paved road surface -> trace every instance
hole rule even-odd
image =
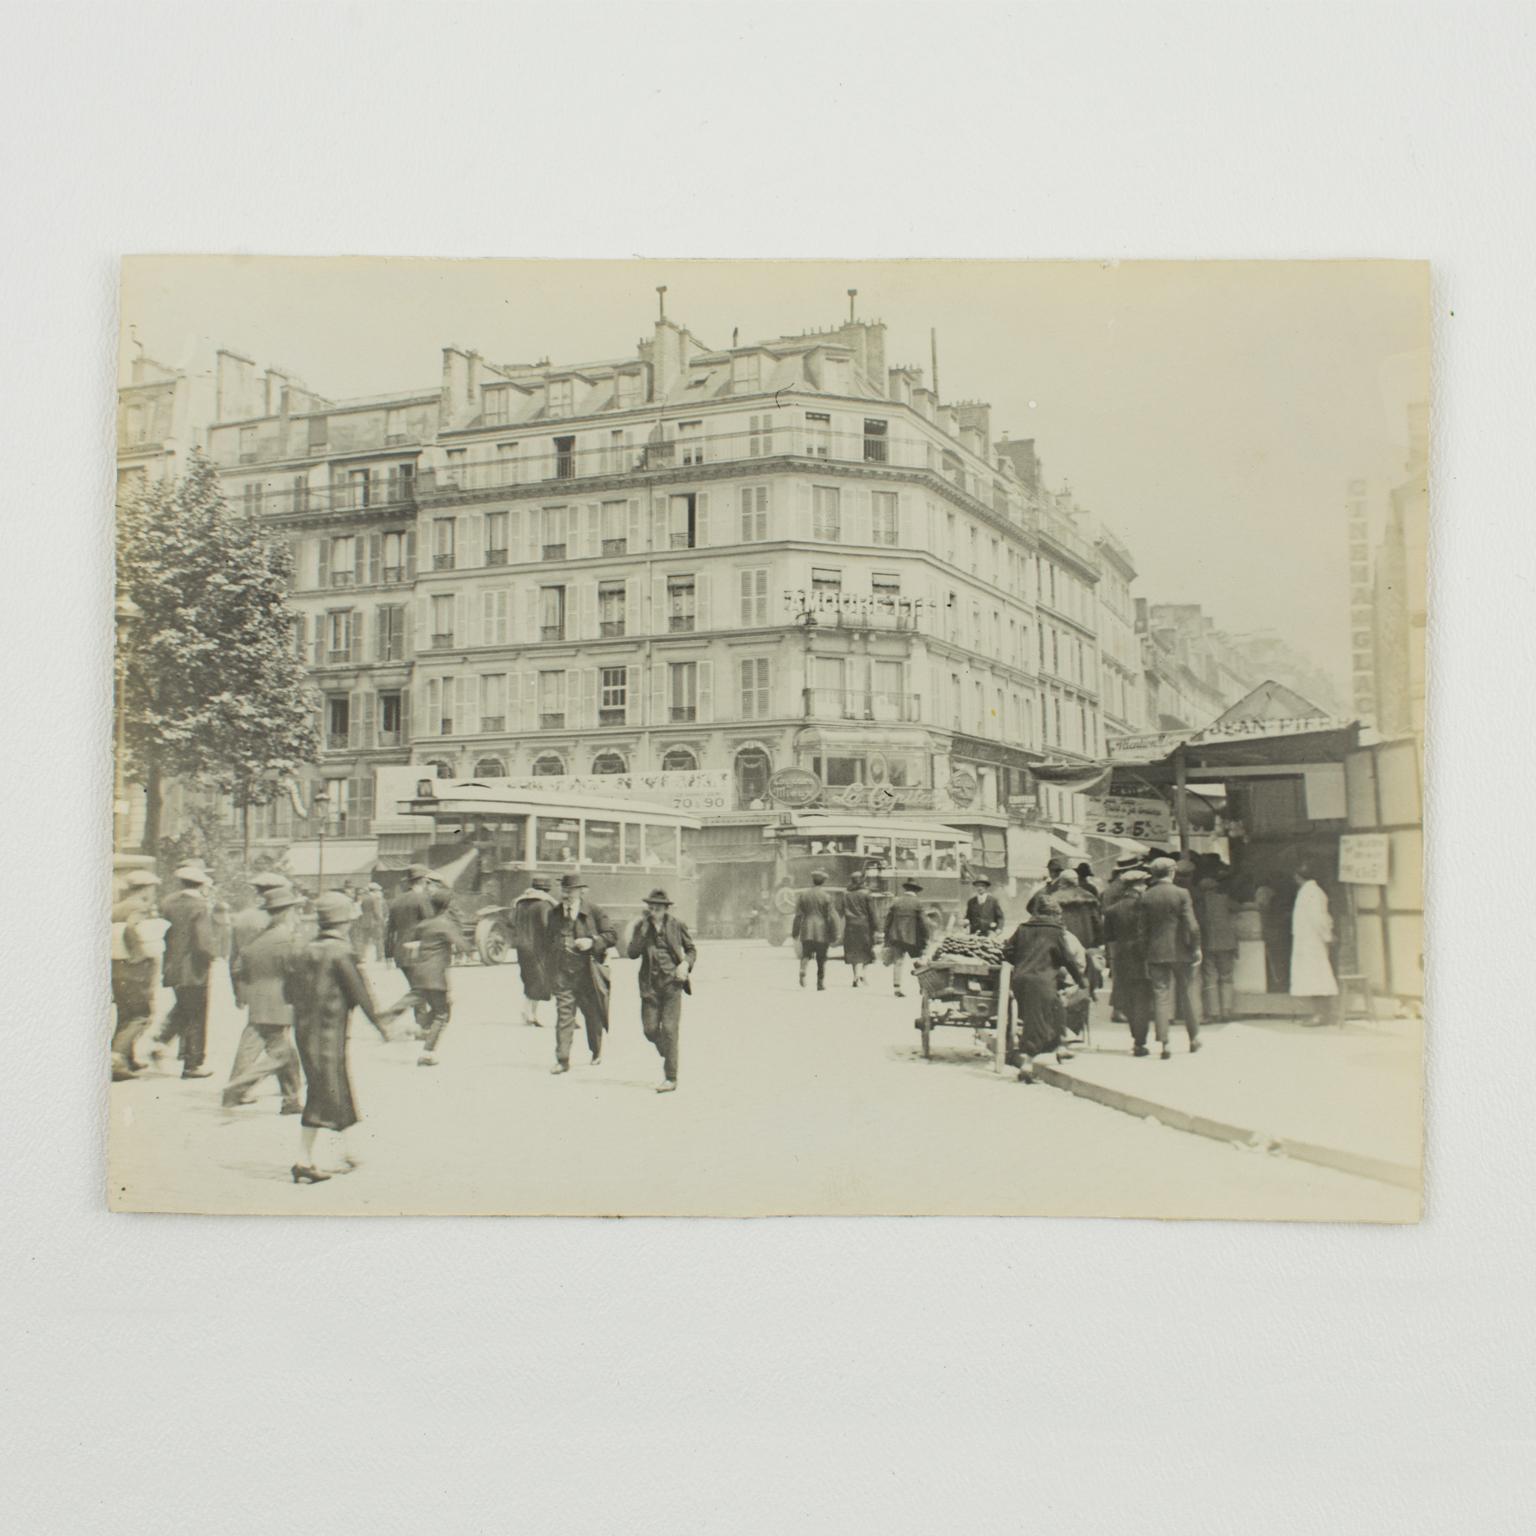
[[[184,1083],[168,1072],[111,1087],[112,1199],[119,1209],[296,1213],[413,1212],[620,1214],[1013,1213],[1392,1220],[1411,1216],[1412,1200],[1403,1190],[1169,1131],[1053,1089],[997,1076],[968,1031],[938,1031],[933,1062],[917,1054],[915,987],[904,1001],[891,997],[888,972],[877,970],[871,990],[852,992],[838,963],[827,993],[799,990],[790,951],[755,943],[707,942],[684,1018],[680,1092],[659,1096],[660,1060],[640,1032],[633,963],[616,960],[614,1025],[602,1066],[589,1067],[580,1031],[570,1074],[552,1077],[553,1030],[518,1026],[516,967],[455,971],[455,1014],[434,1069],[417,1068],[414,1043],[383,1044],[365,1020],[353,1021],[352,1071],[363,1122],[353,1134],[366,1165],[320,1186],[293,1186],[288,1171],[298,1152],[297,1117],[279,1118],[275,1096],[233,1113],[218,1106],[239,1026],[226,994],[216,1003],[207,1080]],[[384,1001],[404,990],[398,972],[369,967]],[[1181,1071],[1180,1058],[1155,1070]]]

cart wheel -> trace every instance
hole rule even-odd
[[[918,1024],[922,1038],[922,1052],[924,1059],[931,1059],[931,1025],[929,1021],[929,1001],[925,994],[921,1001]]]

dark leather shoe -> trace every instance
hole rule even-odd
[[[184,1080],[210,1078],[213,1074],[212,1070],[201,1067],[182,1070],[181,1076]]]
[[[316,1167],[301,1165],[293,1165],[291,1169],[292,1180],[295,1184],[306,1183],[311,1184],[326,1181],[332,1176]]]
[[[1190,1042],[1189,1051],[1191,1055],[1197,1052],[1202,1048],[1202,1042],[1197,1039]]]
[[[296,1102],[292,1103],[284,1103],[281,1107],[279,1113],[285,1115],[301,1114],[303,1106]]]
[[[1133,1048],[1133,1056],[1138,1057],[1146,1057],[1150,1055],[1149,1049],[1144,1046],[1138,1045]]]

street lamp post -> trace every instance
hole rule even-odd
[[[330,803],[330,796],[323,783],[316,789],[311,800],[312,809],[317,819],[318,850],[317,855],[317,896],[324,893],[324,844],[326,821]]]

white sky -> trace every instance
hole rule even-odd
[[[492,361],[578,361],[628,355],[656,317],[655,284],[668,284],[667,313],[711,346],[727,346],[736,327],[743,342],[841,322],[854,286],[860,317],[887,321],[887,361],[929,367],[929,327],[937,328],[942,397],[990,401],[994,436],[1035,437],[1050,485],[1068,479],[1079,501],[1104,517],[1133,549],[1141,574],[1135,591],[1153,601],[1196,602],[1233,632],[1274,628],[1327,669],[1348,696],[1344,482],[1361,476],[1384,488],[1403,478],[1406,403],[1428,397],[1428,279],[1422,264],[1381,262],[1194,263],[792,262],[531,262],[190,257],[125,263],[122,317],[152,357],[180,366],[205,367],[219,344],[293,371],[331,399],[437,385],[444,344],[473,347]]]

